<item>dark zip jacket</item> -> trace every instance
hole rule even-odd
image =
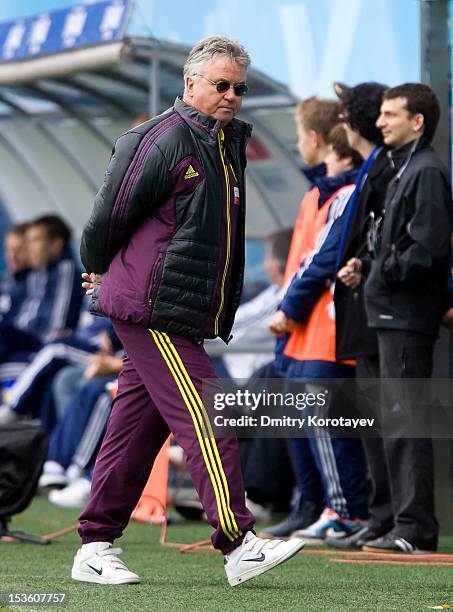
[[[449,292],[453,214],[450,182],[447,170],[429,144],[421,138],[413,152],[413,141],[390,154],[398,173],[389,185],[385,203],[385,216],[382,227],[382,233],[376,259],[373,263],[365,286],[366,308],[370,327],[412,331],[431,336],[437,335],[441,318],[446,309],[446,302]]]
[[[365,277],[369,269],[368,263],[367,234],[369,226],[370,212],[374,214],[376,219],[383,215],[386,193],[390,181],[396,173],[389,161],[386,148],[381,148],[374,161],[362,186],[346,243],[341,265],[343,267],[350,258],[357,257],[363,261],[362,273]],[[355,289],[351,289],[337,279],[335,286],[334,298],[336,322],[336,355],[338,360],[352,359],[362,355],[372,356],[378,354],[376,331],[368,327],[365,310],[364,287],[364,282]]]
[[[219,137],[221,123],[202,114],[178,98],[173,106],[161,115],[130,130],[117,140],[104,182],[96,198],[93,212],[83,232],[81,243],[81,258],[88,272],[99,273],[103,276],[92,297],[91,312],[122,321],[139,324],[173,334],[189,337],[200,343],[205,337],[220,336],[224,341],[228,341],[242,289],[244,270],[245,220],[245,195],[244,172],[246,164],[245,149],[252,126],[235,119],[224,128],[225,150],[221,149]],[[237,206],[233,217],[231,206]]]

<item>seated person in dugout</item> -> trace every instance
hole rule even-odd
[[[6,265],[6,273],[0,284],[0,322],[7,323],[14,325],[20,321],[21,317],[27,310],[27,302],[30,293],[29,284],[29,278],[31,270],[26,235],[28,224],[22,223],[10,227],[4,237],[4,253]],[[16,361],[5,364],[0,364],[0,384],[14,380],[27,364],[25,355],[22,362],[20,354],[16,354]]]
[[[29,263],[32,270],[27,279],[28,293],[20,312],[10,319],[6,313],[0,322],[0,364],[13,362],[18,352],[27,358],[40,349],[43,343],[74,329],[78,323],[83,296],[83,292],[78,282],[78,270],[70,250],[71,230],[62,219],[52,214],[35,219],[27,224],[26,235]]]

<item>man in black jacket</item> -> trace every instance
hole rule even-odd
[[[429,411],[425,401],[423,379],[431,377],[434,346],[442,316],[446,308],[451,260],[452,208],[449,176],[430,144],[438,122],[440,111],[436,95],[424,84],[406,84],[385,91],[377,127],[382,131],[384,143],[393,149],[390,157],[397,173],[388,188],[381,236],[376,233],[376,258],[372,265],[365,287],[368,324],[378,332],[380,374],[382,378],[382,400],[385,458],[390,477],[394,523],[394,527],[389,533],[366,544],[364,550],[416,553],[422,550],[433,551],[437,548],[438,528],[434,507],[434,477],[432,440],[417,436],[426,435]]]
[[[383,145],[381,131],[375,126],[386,87],[380,83],[368,82],[352,87],[339,83],[335,83],[335,90],[343,105],[344,124],[350,145],[360,152],[365,161],[358,184],[357,193],[352,196],[342,238],[342,246],[339,261],[339,270],[334,294],[336,325],[336,355],[339,360],[356,359],[356,375],[360,398],[358,409],[364,416],[374,416],[377,420],[376,407],[370,394],[373,385],[368,384],[368,380],[379,377],[378,345],[376,331],[367,326],[364,297],[364,279],[368,273],[371,262],[368,250],[368,235],[371,219],[382,217],[387,186],[395,174],[387,155],[387,148]],[[368,464],[371,488],[369,498],[369,521],[367,526],[341,538],[327,537],[326,543],[336,548],[359,548],[367,542],[387,533],[394,526],[388,472],[382,463],[383,449],[382,439],[376,430],[362,440]]]
[[[213,36],[197,44],[190,53],[184,68],[185,96],[165,113],[136,127],[119,138],[95,206],[82,235],[81,256],[87,271],[84,286],[92,298],[91,311],[111,317],[116,331],[127,353],[108,427],[95,467],[90,499],[79,520],[82,545],[75,558],[71,576],[76,580],[106,584],[137,583],[140,579],[119,560],[120,549],[112,548],[113,540],[120,537],[143,490],[155,458],[171,430],[184,452],[187,465],[213,531],[212,545],[224,553],[227,578],[232,587],[266,571],[295,555],[303,543],[261,540],[252,532],[254,518],[246,508],[237,441],[231,437],[215,438],[207,401],[202,392],[204,380],[211,379],[210,389],[223,392],[203,346],[203,339],[218,336],[228,342],[242,287],[244,267],[245,197],[245,146],[252,127],[233,118],[240,109],[250,59],[243,47],[228,39]]]

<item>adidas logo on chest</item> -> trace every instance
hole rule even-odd
[[[199,176],[199,173],[194,169],[192,165],[189,165],[185,173],[184,178],[186,180],[194,178]]]

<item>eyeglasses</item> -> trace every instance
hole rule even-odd
[[[223,94],[227,92],[231,88],[233,89],[236,96],[241,97],[247,93],[248,87],[246,83],[238,83],[233,85],[227,80],[222,79],[218,81],[214,81],[200,74],[196,74],[195,76],[198,76],[206,80],[216,87],[217,92]]]

